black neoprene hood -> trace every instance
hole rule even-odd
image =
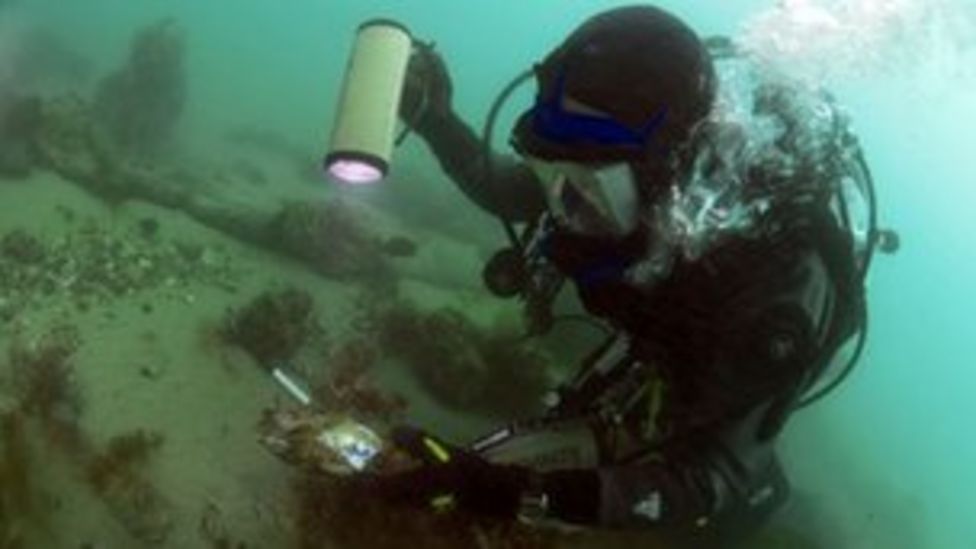
[[[615,121],[635,130],[642,127],[658,113],[665,112],[667,116],[655,131],[651,141],[652,148],[660,152],[672,150],[685,141],[694,125],[709,113],[715,97],[715,71],[708,51],[695,32],[674,15],[656,7],[643,5],[618,8],[601,13],[586,21],[536,67],[538,86],[537,106],[558,93],[561,84],[562,94],[608,115]],[[520,152],[543,158],[593,162],[641,160],[649,151],[625,147],[603,146],[597,140],[590,143],[559,143],[545,138],[536,131],[533,109],[521,115],[513,134],[513,143]]]

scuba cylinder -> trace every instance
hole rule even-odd
[[[324,160],[324,169],[331,179],[348,184],[370,184],[381,180],[388,174],[394,145],[394,135],[397,127],[398,111],[409,61],[413,48],[413,40],[407,28],[397,22],[386,19],[376,19],[363,23],[360,27],[349,59],[332,133],[330,146]]]

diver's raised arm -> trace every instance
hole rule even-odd
[[[444,59],[429,46],[418,45],[410,63],[400,111],[405,122],[425,140],[446,173],[470,199],[485,209],[512,221],[527,221],[535,219],[545,206],[545,199],[534,175],[528,167],[511,156],[495,154],[490,164],[485,161],[483,143],[472,128],[461,119],[452,106],[452,83]]]

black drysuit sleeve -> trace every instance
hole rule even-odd
[[[455,113],[451,112],[442,116],[432,117],[421,126],[416,128],[417,133],[425,140],[446,173],[470,199],[487,211],[515,222],[535,220],[545,208],[545,198],[537,179],[529,168],[512,157],[492,153],[491,170],[484,158],[485,151],[481,141],[470,128]]]
[[[787,495],[788,487],[775,454],[774,443],[780,424],[778,419],[786,415],[813,362],[820,360],[835,306],[835,290],[820,255],[812,252],[801,255],[793,272],[785,273],[778,284],[758,283],[730,302],[723,311],[728,334],[716,340],[714,380],[717,399],[726,401],[730,409],[743,410],[711,432],[694,433],[638,462],[610,465],[594,470],[565,470],[544,474],[543,484],[554,518],[573,523],[620,527],[656,527],[700,548],[726,542],[738,533],[752,532]]]

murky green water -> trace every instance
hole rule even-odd
[[[505,239],[499,225],[459,194],[420,141],[411,138],[396,152],[391,177],[382,187],[344,194],[317,174],[337,101],[342,73],[357,24],[377,16],[396,18],[443,53],[454,79],[456,108],[479,127],[499,89],[542,56],[590,13],[624,2],[511,1],[191,2],[0,0],[0,114],[43,137],[25,146],[11,129],[0,138],[0,411],[0,548],[217,547],[314,547],[363,547],[386,526],[404,525],[363,512],[353,534],[301,514],[311,504],[342,507],[342,502],[310,498],[298,473],[258,444],[256,426],[263,409],[289,398],[245,351],[226,343],[228,321],[262,295],[296,288],[305,296],[260,312],[283,330],[260,351],[333,399],[367,398],[375,410],[401,414],[390,394],[400,391],[410,404],[404,416],[450,438],[464,439],[489,428],[515,409],[491,410],[477,389],[427,370],[410,371],[371,339],[412,324],[380,314],[396,295],[425,311],[448,306],[472,317],[454,336],[487,345],[519,316],[512,304],[492,299],[480,285],[481,264]],[[877,261],[870,279],[871,335],[862,365],[832,397],[794,417],[783,442],[784,460],[797,488],[787,523],[770,532],[762,547],[976,548],[970,491],[976,487],[972,352],[976,259],[971,125],[976,111],[976,7],[965,0],[798,0],[782,1],[661,1],[704,35],[732,35],[796,75],[827,83],[853,117],[877,181],[883,225],[901,233],[903,250]],[[541,347],[559,376],[595,335],[584,326],[568,326]],[[107,147],[87,126],[93,117],[110,121],[131,147]],[[430,547],[465,538],[489,547],[505,546],[496,532],[470,537],[417,539],[402,543]],[[556,539],[558,546],[632,546],[641,540],[600,537]],[[500,137],[533,92],[525,88],[501,114]],[[452,407],[430,396],[429,376],[456,399]],[[150,59],[132,60],[133,40],[152,42]],[[289,321],[304,299],[311,311],[292,332]],[[342,211],[307,209],[303,205],[338,200]],[[542,542],[521,531],[515,539],[536,547]],[[497,391],[509,381],[486,377]],[[461,412],[467,402],[482,413]]]

